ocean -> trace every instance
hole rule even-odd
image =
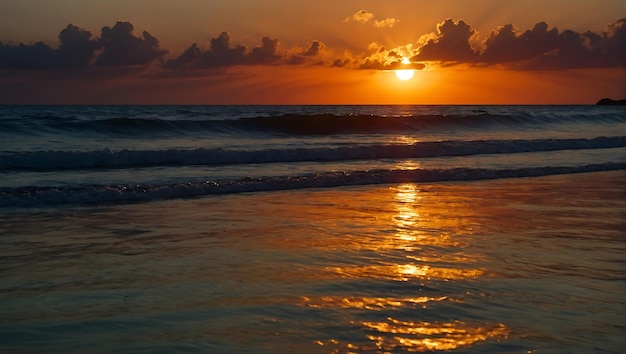
[[[193,353],[399,353],[443,351],[457,353],[622,353],[626,345],[626,231],[626,110],[618,106],[2,106],[0,111],[0,352]]]

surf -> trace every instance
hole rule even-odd
[[[222,165],[252,164],[286,162],[366,160],[412,158],[424,158],[454,156],[468,156],[486,154],[509,154],[531,152],[588,149],[600,149],[626,147],[626,136],[600,137],[589,139],[545,139],[456,141],[420,142],[409,144],[374,144],[364,145],[357,143],[336,147],[289,148],[277,149],[243,150],[221,148],[205,149],[123,150],[118,151],[107,149],[92,151],[54,151],[8,152],[0,153],[0,169],[5,171],[18,170],[52,171],[56,170],[115,169],[155,166]]]
[[[321,172],[290,176],[250,177],[192,182],[161,184],[127,184],[93,185],[70,187],[35,187],[0,188],[0,207],[23,207],[57,205],[95,204],[141,202],[169,199],[188,198],[215,195],[307,189],[308,188],[332,188],[362,185],[409,183],[429,183],[451,181],[467,181],[546,176],[551,175],[606,171],[626,169],[626,163],[604,163],[565,167],[554,166],[500,169],[467,168],[437,169],[421,169],[405,170],[389,169]]]

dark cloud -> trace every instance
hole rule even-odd
[[[345,60],[337,59],[336,60],[335,59],[331,65],[333,67],[343,67],[347,65],[348,65],[349,61],[350,60],[344,59]]]
[[[201,61],[201,65],[204,67],[215,67],[233,65],[237,65],[243,63],[246,52],[245,46],[241,45],[237,45],[231,48],[230,45],[230,37],[227,32],[223,32],[216,38],[212,38],[210,41],[211,45],[211,49],[202,54]]]
[[[437,32],[427,36],[425,42],[419,49],[413,60],[479,64],[484,65],[503,65],[510,68],[521,69],[558,69],[604,67],[626,67],[626,19],[621,19],[607,26],[606,31],[600,34],[591,32],[579,33],[569,30],[560,31],[556,28],[550,28],[546,22],[538,22],[532,29],[521,32],[517,31],[512,24],[502,26],[492,32],[479,48],[473,48],[470,43],[472,38],[477,32],[461,20],[455,21],[448,19],[437,26]]]
[[[56,51],[41,41],[31,45],[20,44],[16,45],[4,44],[0,42],[0,68],[7,69],[49,69],[58,67],[58,56]]]
[[[133,35],[134,26],[129,22],[117,22],[115,26],[102,28],[101,37],[101,41],[103,45],[103,51],[98,57],[96,61],[96,65],[107,66],[122,66],[146,64],[162,57],[167,51],[159,49],[159,41],[145,30],[142,34],[142,39]]]
[[[192,66],[199,62],[202,55],[202,53],[200,49],[196,43],[193,43],[192,46],[185,50],[180,56],[175,59],[169,60],[165,65],[166,68],[179,68],[188,66]]]
[[[385,66],[385,69],[390,70],[422,70],[426,67],[425,64],[417,62],[413,62],[407,63],[400,61],[395,61]]]
[[[94,53],[100,46],[99,42],[91,39],[91,32],[82,29],[76,26],[70,24],[60,32],[59,37],[61,43],[58,49],[54,49],[41,41],[31,45],[7,45],[0,43],[0,68],[11,69],[54,69],[87,66],[94,55]]]
[[[318,41],[313,41],[311,45],[308,50],[304,53],[304,56],[313,56],[318,55],[321,50],[323,49],[324,45],[322,42]]]
[[[268,37],[262,37],[262,45],[259,47],[255,47],[247,57],[247,61],[251,64],[265,64],[275,62],[281,57],[278,53],[278,39],[271,39]]]
[[[393,55],[387,55],[386,59],[382,59],[368,58],[358,66],[359,69],[368,70],[422,70],[427,66],[420,62],[404,62],[399,60]]]
[[[231,45],[230,40],[230,35],[226,32],[222,32],[219,36],[210,39],[210,48],[204,52],[199,48],[197,44],[194,44],[178,57],[167,62],[164,67],[171,69],[182,68],[214,68],[241,65],[264,65],[287,64],[292,65],[303,64],[309,62],[315,62],[314,58],[319,56],[326,48],[323,42],[317,41],[313,41],[309,48],[305,51],[293,54],[281,53],[279,50],[279,40],[266,37],[262,37],[261,45],[248,50],[244,45]]]
[[[374,58],[367,58],[357,66],[358,69],[367,70],[384,70],[385,66],[384,62],[381,61]]]
[[[297,65],[307,63],[323,64],[323,61],[316,60],[315,62],[314,58],[319,56],[327,49],[324,43],[320,41],[314,40],[311,44],[308,49],[291,55],[286,55],[284,59],[287,64],[293,65]],[[340,63],[338,62],[329,65],[332,66],[340,66],[338,65],[334,65]]]
[[[626,19],[622,18],[610,24],[601,32],[589,32],[580,33],[570,30],[560,31],[544,22],[537,23],[533,28],[522,31],[508,23],[494,30],[482,40],[474,29],[462,20],[447,19],[436,26],[436,32],[421,36],[417,42],[389,49],[374,43],[368,46],[369,54],[354,55],[347,52],[338,57],[320,41],[314,40],[305,49],[296,47],[281,52],[278,39],[262,37],[259,45],[250,49],[240,44],[232,44],[228,33],[224,32],[208,41],[208,50],[194,43],[182,53],[163,64],[164,69],[199,69],[222,68],[237,65],[277,65],[282,64],[299,65],[308,64],[371,70],[394,70],[399,68],[424,69],[422,62],[440,62],[443,66],[462,63],[485,66],[499,66],[521,70],[616,67],[626,67]],[[133,25],[129,22],[117,22],[114,26],[102,28],[100,38],[93,38],[91,32],[70,24],[59,33],[60,46],[53,48],[42,42],[31,44],[0,43],[0,68],[5,70],[38,69],[38,70],[98,66],[116,67],[121,70],[135,70],[135,66],[145,65],[162,59],[167,52],[159,47],[159,40],[144,30],[140,37],[135,35]],[[366,11],[359,11],[348,20],[358,22],[370,22],[374,16]],[[401,63],[404,57],[410,58],[411,64]],[[179,75],[173,70],[171,75]]]
[[[91,39],[92,34],[90,32],[73,25],[74,24],[70,24],[60,32],[59,37],[61,43],[58,49],[61,65],[68,67],[80,67],[87,66],[94,56],[94,52],[101,47],[100,41]]]
[[[211,38],[210,43],[210,49],[204,52],[201,51],[195,43],[180,56],[167,62],[165,68],[181,68],[183,67],[210,68],[240,65],[268,64],[278,61],[280,57],[278,50],[279,45],[278,40],[265,37],[261,38],[261,46],[255,47],[249,53],[244,45],[237,45],[231,47],[229,33],[223,32],[217,37]]]
[[[533,29],[518,33],[512,25],[506,25],[492,32],[485,42],[485,48],[480,57],[482,62],[489,64],[508,64],[513,67],[535,69],[583,68],[588,67],[613,67],[626,66],[625,52],[626,34],[626,19],[621,19],[607,26],[607,31],[600,34],[589,32],[580,34],[570,30],[560,31],[556,28],[551,28],[544,22],[537,23]]]
[[[462,20],[455,21],[451,19],[448,19],[437,25],[437,32],[434,37],[428,40],[421,48],[418,54],[412,60],[431,61],[475,62],[477,54],[472,48],[468,40],[475,34],[474,30]]]
[[[626,67],[626,19],[621,19],[607,26],[607,31],[600,34],[589,32],[580,34],[570,30],[560,32],[555,28],[549,29],[545,23],[538,23],[533,29],[511,38],[507,41],[501,40],[505,46],[517,45],[524,55],[515,59],[511,66],[523,69],[560,69],[598,67]],[[481,58],[488,63],[499,63],[505,60],[495,61],[493,57],[503,57],[510,62],[510,58],[504,57],[500,48],[488,44]]]

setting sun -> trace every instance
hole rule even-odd
[[[401,70],[395,70],[395,73],[398,79],[403,80],[409,80],[413,78],[414,74],[414,70],[403,69]]]
[[[399,69],[394,71],[398,79],[405,81],[413,78],[415,70],[411,69]],[[404,57],[401,62],[401,65],[403,65],[407,67],[410,67],[411,62],[408,58]]]

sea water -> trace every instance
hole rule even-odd
[[[625,236],[626,114],[621,107],[573,106],[8,106],[0,108],[0,350],[8,352],[320,352],[423,352],[445,350],[456,352],[622,352],[624,345]]]

